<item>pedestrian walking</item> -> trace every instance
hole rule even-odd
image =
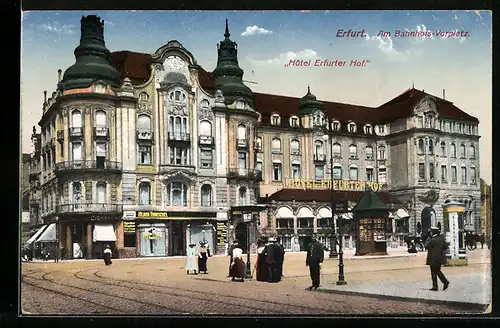
[[[232,281],[236,281],[235,277],[236,278],[240,278],[241,280],[239,281],[244,282],[245,274],[245,263],[242,258],[243,252],[238,243],[235,243],[233,249],[232,255],[233,261],[230,268],[230,275],[232,278],[231,282]]]
[[[58,263],[59,261],[59,248],[57,245],[53,247],[54,261],[54,263]]]
[[[279,246],[280,250],[278,260],[278,275],[280,278],[284,277],[283,272],[283,268],[284,258],[285,252],[284,247],[281,242],[281,241],[276,244]]]
[[[207,274],[207,266],[208,254],[208,250],[206,246],[206,242],[205,241],[201,241],[199,246],[198,249],[198,267],[199,273],[202,273]]]
[[[441,235],[439,228],[435,227],[431,227],[431,237],[426,243],[427,251],[428,251],[427,255],[426,264],[430,266],[432,285],[431,291],[438,291],[438,284],[437,277],[443,284],[443,290],[447,289],[450,283],[449,282],[441,271],[441,267],[446,263],[445,253],[448,248],[448,244],[445,239],[443,235]]]
[[[238,242],[236,239],[233,244],[231,244],[228,250],[228,254],[230,258],[229,265],[228,273],[227,277],[231,277],[231,268],[233,261],[233,251],[235,247],[236,244],[238,244]]]
[[[276,283],[280,281],[281,277],[279,271],[279,265],[281,249],[276,243],[276,238],[271,237],[267,246],[265,250],[266,260],[266,264],[268,268],[268,282],[272,283]]]
[[[198,270],[196,261],[196,247],[195,249],[196,244],[192,243],[191,243],[187,249],[186,269],[187,274],[189,275],[191,270],[193,270],[195,275],[197,275],[197,268]]]
[[[264,250],[266,249],[265,240],[261,239],[257,239],[257,258],[255,266],[256,276],[256,280],[259,281],[267,281],[268,275],[268,270],[266,262],[266,254]]]
[[[111,249],[109,245],[106,245],[104,250],[103,252],[105,266],[106,265],[108,266],[112,264],[111,257],[112,257],[112,253]]]
[[[312,281],[312,285],[307,289],[310,290],[315,289],[315,290],[319,287],[320,283],[320,270],[321,270],[320,266],[324,259],[324,254],[323,245],[317,241],[316,237],[313,237],[310,245],[307,252],[306,262],[306,266],[309,266],[310,276]]]

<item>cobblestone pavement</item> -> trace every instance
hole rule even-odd
[[[121,314],[132,315],[153,314],[166,315],[173,314],[200,315],[221,314],[244,315],[324,315],[374,313],[372,314],[407,313],[424,314],[439,313],[448,314],[469,312],[473,311],[444,304],[432,305],[411,301],[382,300],[377,298],[314,292],[305,290],[310,284],[303,254],[287,254],[284,271],[285,277],[280,283],[271,284],[247,280],[243,282],[232,282],[227,277],[228,257],[213,257],[209,259],[209,274],[187,275],[184,269],[185,258],[177,258],[146,260],[114,260],[112,265],[107,267],[102,261],[70,261],[59,263],[43,262],[22,264],[21,305],[24,313],[69,315]],[[428,269],[425,265],[425,256],[418,256],[409,258],[345,260],[346,278],[351,285],[357,281],[376,281],[392,279],[411,280],[429,278]],[[481,272],[485,258],[478,253],[477,259],[471,258],[469,267],[447,268],[447,275]],[[337,260],[327,259],[323,266],[322,285],[335,284],[337,272]]]

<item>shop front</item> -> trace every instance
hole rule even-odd
[[[167,256],[167,227],[166,223],[150,222],[145,222],[137,225],[137,232],[139,236],[139,256],[144,257]]]
[[[255,224],[261,220],[259,220],[261,211],[266,210],[266,205],[260,204],[259,205],[237,206],[231,207],[230,216],[230,229],[229,234],[230,238],[229,243],[233,243],[236,239],[244,253],[255,251],[256,247],[256,240],[260,236]]]

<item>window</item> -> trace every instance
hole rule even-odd
[[[358,168],[353,166],[349,168],[349,180],[353,181],[357,181],[358,179]]]
[[[212,150],[201,150],[200,153],[200,162],[201,168],[213,168],[213,155]]]
[[[74,142],[70,145],[72,145],[72,157],[73,161],[78,161],[82,160],[82,144],[79,142]]]
[[[475,167],[471,167],[470,169],[471,175],[470,173],[471,177],[471,184],[475,184],[476,182],[476,169]]]
[[[293,218],[291,219],[281,219],[281,218],[276,220],[277,226],[277,228],[293,229],[294,227]]]
[[[82,127],[82,121],[81,112],[77,110],[76,110],[72,112],[71,121],[72,124],[70,125],[73,127]]]
[[[179,138],[184,137],[188,130],[187,118],[186,117],[182,117],[176,116],[177,117],[170,116],[169,119],[169,134],[170,134],[176,137],[174,138]]]
[[[451,154],[450,154],[452,158],[456,158],[456,147],[454,143],[453,142],[450,146],[451,150]]]
[[[424,140],[422,139],[418,139],[417,143],[418,145],[418,154],[423,154],[425,153],[424,148]]]
[[[278,154],[281,153],[281,140],[277,138],[273,138],[272,141],[272,153]]]
[[[282,245],[285,250],[290,251],[292,248],[292,237],[288,236],[281,236],[280,239]]]
[[[419,171],[418,169],[419,175],[419,180],[424,180],[426,179],[425,164],[423,163],[419,163]]]
[[[282,164],[280,163],[273,163],[273,181],[281,181],[282,179]]]
[[[471,159],[475,159],[476,157],[475,150],[475,146],[473,145],[472,144],[469,148],[469,158]]]
[[[417,128],[423,128],[423,118],[422,116],[418,116],[417,119]]]
[[[435,177],[434,176],[434,165],[435,164],[431,163],[429,165],[429,179],[430,181],[434,181]]]
[[[139,156],[138,160],[138,164],[146,165],[150,165],[152,164],[151,159],[151,146],[145,146],[139,145],[138,148]]]
[[[212,186],[208,184],[206,184],[201,187],[201,206],[206,207],[212,206]]]
[[[365,125],[364,128],[364,133],[367,134],[371,134],[371,126],[369,125]]]
[[[247,138],[246,133],[247,135],[247,130],[245,125],[241,124],[239,125],[238,126],[238,139],[241,139],[246,140]]]
[[[105,91],[105,86],[101,84],[97,84],[96,86],[95,84],[95,92],[98,93],[104,93]]]
[[[356,131],[356,124],[354,123],[349,123],[348,126],[348,131],[352,133],[355,133]]]
[[[290,126],[293,127],[299,127],[299,121],[298,117],[294,116],[293,115],[290,119]]]
[[[300,152],[300,145],[299,140],[295,139],[293,139],[292,141],[291,139],[290,146],[291,150],[291,154],[299,154]]]
[[[96,154],[97,168],[104,169],[106,156],[106,151],[107,145],[106,143],[98,142],[100,143],[96,143]]]
[[[97,203],[106,203],[106,183],[104,182],[98,182],[96,186],[97,192],[96,191],[97,197]]]
[[[386,158],[386,151],[385,146],[379,146],[378,149],[378,159],[381,160],[385,160]]]
[[[456,166],[452,166],[451,168],[452,178],[451,177],[452,181],[450,182],[454,183],[457,183],[457,170]]]
[[[441,165],[441,181],[443,182],[447,182],[448,173],[447,172],[447,166],[445,165]]]
[[[445,142],[441,142],[441,155],[442,157],[446,157],[446,146]]]
[[[366,168],[366,181],[371,182],[373,181],[374,177],[373,172],[373,168]]]
[[[200,104],[200,107],[203,108],[209,108],[209,101],[205,99],[203,99]]]
[[[142,91],[139,95],[139,100],[142,101],[147,101],[149,99],[149,95],[147,93],[143,92]]]
[[[316,180],[320,180],[324,179],[325,175],[325,170],[324,165],[315,165],[315,178]]]
[[[316,113],[313,118],[313,126],[323,126],[324,124],[324,117],[322,113]]]
[[[187,148],[175,147],[169,147],[169,160],[171,165],[189,165],[189,160],[188,162],[189,156],[189,149]]]
[[[82,182],[80,181],[76,182],[73,182],[72,187],[73,203],[78,204],[82,202],[82,195],[83,197],[82,190]]]
[[[341,157],[341,145],[337,143],[336,143],[332,146],[333,156],[339,158]]]
[[[385,132],[385,126],[383,125],[379,125],[378,128],[378,133],[380,134],[384,134]]]
[[[275,114],[274,113],[271,117],[271,124],[274,125],[280,125],[280,119],[279,115]]]
[[[301,174],[300,169],[300,164],[292,164],[292,178],[295,179],[300,179]]]
[[[245,103],[242,101],[237,101],[236,104],[236,108],[239,109],[244,109],[245,107]]]
[[[246,153],[244,152],[238,152],[238,167],[241,169],[246,169],[247,165],[246,164]]]
[[[333,131],[339,131],[340,129],[340,122],[336,121],[333,121],[332,126]]]
[[[365,149],[366,160],[367,159],[372,159],[373,157],[373,148],[371,146],[367,146]]]
[[[107,125],[107,121],[106,112],[101,110],[97,110],[95,113],[95,126],[98,127],[106,127]]]
[[[429,154],[432,155],[434,154],[434,141],[431,139],[428,140],[429,145],[428,143]]]
[[[355,145],[350,145],[349,148],[349,154],[351,159],[356,159],[357,157],[357,146]]]
[[[299,223],[298,221],[299,227],[300,228],[313,228],[314,223],[314,219],[312,218],[299,218]]]
[[[139,205],[150,205],[151,203],[151,187],[149,182],[141,182],[139,185]]]
[[[258,151],[262,151],[262,139],[261,137],[257,137],[256,140],[256,150]]]
[[[151,120],[149,116],[147,115],[139,115],[137,121],[137,131],[146,132],[152,131],[151,130]]]
[[[461,144],[460,147],[460,157],[464,159],[465,157],[466,159],[466,148],[464,144]]]
[[[211,136],[212,134],[212,127],[211,122],[204,120],[200,122],[199,128],[199,132],[200,136]]]
[[[260,172],[262,172],[262,162],[261,160],[257,160],[256,166],[256,170]]]
[[[247,205],[247,189],[244,187],[240,187],[239,190],[239,206],[243,206]]]
[[[340,166],[334,166],[333,171],[333,173],[334,179],[339,180],[343,179],[342,178],[342,167]]]
[[[324,151],[324,145],[322,141],[316,140],[315,143],[315,155],[316,159],[321,160],[323,159]]]
[[[186,184],[179,182],[172,182],[167,185],[166,194],[167,206],[187,206],[187,189],[188,189]]]
[[[468,180],[467,179],[467,168],[463,166],[462,168],[461,166],[461,183],[463,184],[467,184]]]

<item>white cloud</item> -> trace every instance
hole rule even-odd
[[[38,26],[38,28],[45,31],[45,32],[62,33],[72,33],[76,30],[74,25],[61,25],[61,24],[57,22],[53,22],[52,24],[42,24]]]
[[[394,46],[393,41],[390,36],[371,36],[371,37],[367,34],[365,38],[365,40],[378,42],[378,49],[384,53],[388,55],[395,56],[399,56],[404,55],[404,53],[397,51]]]
[[[290,51],[285,53],[280,54],[276,57],[268,59],[259,60],[249,59],[252,62],[256,64],[284,64],[288,62],[293,59],[300,59],[319,58],[316,51],[309,49],[305,49],[297,52]]]
[[[272,34],[273,32],[269,30],[267,30],[261,27],[255,25],[253,26],[247,26],[244,32],[240,34],[242,35],[240,36],[246,36],[261,35],[265,35]]]
[[[411,40],[422,41],[426,39],[435,39],[433,31],[430,30],[423,24],[419,25],[418,25],[415,30],[404,29],[406,30],[404,31],[411,32],[417,32],[418,35],[413,37],[409,37],[410,39]]]

